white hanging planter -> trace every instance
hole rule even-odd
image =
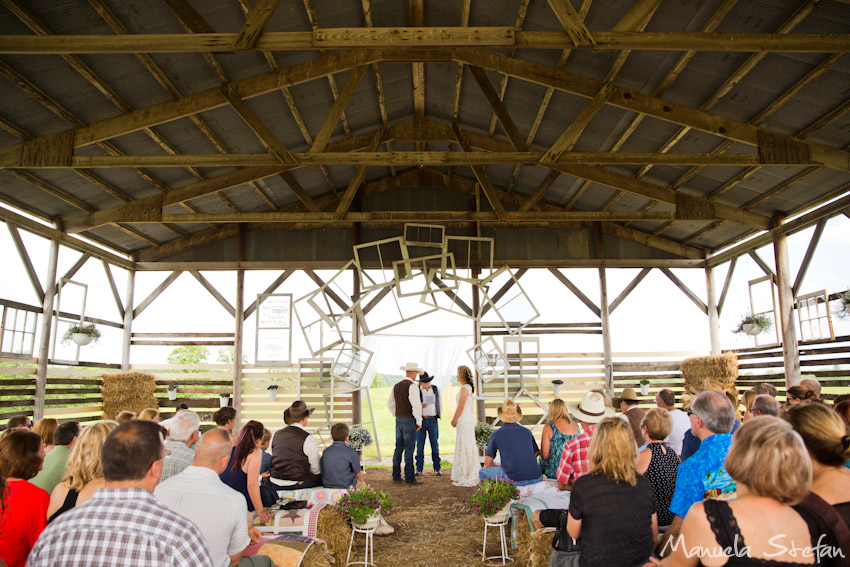
[[[176,400],[177,396],[177,390],[167,390],[168,399],[172,401]]]
[[[640,391],[642,396],[648,396],[649,394],[649,384],[640,384]]]
[[[82,333],[75,333],[70,336],[73,342],[80,346],[86,346],[90,344],[95,338],[90,335]]]
[[[746,323],[742,325],[743,331],[750,336],[756,336],[762,333],[763,329],[760,325],[753,323]]]
[[[276,389],[269,389],[268,392],[269,399],[272,401],[276,400],[278,392],[278,390]]]
[[[559,395],[563,386],[563,385],[562,381],[561,383],[554,382],[552,383],[553,389],[553,393],[556,397]]]
[[[220,407],[227,407],[229,402],[229,396],[221,396],[219,397]]]

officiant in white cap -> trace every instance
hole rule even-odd
[[[414,477],[414,453],[416,438],[416,432],[422,427],[422,402],[420,398],[419,388],[415,381],[424,371],[416,362],[408,362],[399,369],[405,372],[405,377],[394,386],[387,404],[390,413],[396,417],[396,441],[393,461],[392,478],[394,482],[402,483],[401,468],[402,455],[404,458],[404,482],[410,485],[419,485],[424,483]]]

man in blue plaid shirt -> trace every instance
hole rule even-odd
[[[133,420],[119,425],[107,438],[101,452],[105,486],[96,492],[89,501],[65,513],[44,530],[30,553],[27,567],[123,567],[134,565],[149,567],[214,567],[208,547],[199,529],[191,522],[159,503],[152,493],[162,475],[164,446],[158,423],[149,421]]]

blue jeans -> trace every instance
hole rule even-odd
[[[401,480],[401,467],[402,455],[404,455],[404,478],[405,482],[411,482],[415,480],[414,471],[414,449],[417,429],[416,428],[416,423],[414,418],[396,417],[396,441],[393,459],[392,480]]]
[[[439,423],[436,417],[423,417],[422,428],[416,432],[416,470],[421,472],[424,468],[424,453],[426,434],[430,440],[433,468],[435,472],[440,471],[440,462],[438,441],[439,435]]]
[[[508,478],[504,471],[501,467],[482,467],[479,472],[479,480],[483,480],[489,478]],[[534,484],[542,481],[542,475],[535,479],[520,481],[514,481],[511,479],[507,479],[513,481],[516,486],[524,486]]]

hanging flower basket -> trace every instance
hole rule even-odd
[[[221,394],[219,397],[220,407],[228,407],[230,398],[228,394]]]
[[[552,380],[553,391],[553,395],[558,396],[560,393],[564,383],[563,380],[557,379],[556,380]]]
[[[177,396],[178,387],[175,383],[171,383],[168,387],[167,389],[167,393],[168,399],[172,401],[176,400]]]
[[[756,336],[770,330],[773,324],[772,320],[765,314],[755,314],[747,313],[740,321],[737,328],[733,331],[737,334],[746,334],[750,336]]]
[[[76,325],[72,325],[67,329],[62,338],[62,343],[65,344],[72,342],[80,346],[86,346],[97,340],[101,337],[101,334],[94,324],[78,324]]]
[[[649,394],[649,385],[650,385],[649,381],[644,379],[640,381],[640,391],[642,396],[648,396]]]
[[[269,399],[272,401],[276,400],[277,395],[279,386],[275,384],[276,385],[271,385],[267,388]]]

